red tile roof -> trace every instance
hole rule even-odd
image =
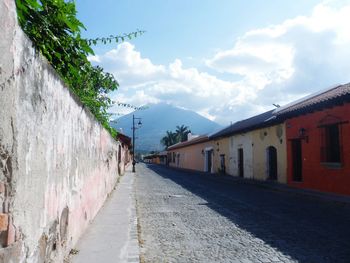
[[[178,143],[168,147],[167,150],[172,150],[180,148],[183,148],[191,145],[200,143],[204,142],[209,141],[209,139],[208,135],[202,135],[187,141]]]
[[[260,114],[244,120],[239,121],[215,133],[211,135],[210,134],[210,139],[213,139],[223,137],[232,136],[232,135],[250,131],[256,129],[268,126],[273,125],[276,123],[274,113],[275,110],[270,110],[270,111]]]
[[[282,115],[296,113],[305,110],[312,110],[318,106],[323,106],[323,104],[331,103],[335,101],[335,100],[339,100],[339,102],[343,102],[350,98],[350,83],[346,84],[340,85],[328,89],[308,96],[279,108],[275,110],[276,115]]]

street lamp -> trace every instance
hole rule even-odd
[[[133,132],[133,144],[132,142],[133,150],[133,159],[132,163],[133,167],[132,168],[132,172],[135,173],[135,163],[136,165],[135,156],[135,130],[139,128],[140,128],[141,124],[142,126],[141,118],[136,118],[133,114],[133,124],[132,128]],[[135,127],[135,120],[139,120],[137,124],[137,127]]]

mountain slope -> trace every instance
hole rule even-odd
[[[118,130],[121,128],[123,133],[131,137],[132,135],[132,115],[135,114],[135,117],[142,118],[142,124],[141,128],[136,130],[136,150],[144,152],[155,150],[161,150],[165,147],[160,144],[160,139],[165,135],[167,130],[175,131],[176,126],[185,125],[189,127],[193,134],[205,134],[213,132],[221,128],[220,125],[203,117],[195,112],[175,107],[167,104],[162,103],[160,104],[151,104],[146,110],[138,111],[132,113],[124,116],[111,123],[112,126]]]

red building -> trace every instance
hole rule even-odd
[[[286,125],[287,153],[288,166],[287,171],[287,181],[289,185],[300,188],[305,188],[346,195],[350,195],[350,89],[350,82],[349,84],[338,86],[310,96],[281,108],[276,111],[278,117],[285,119]]]

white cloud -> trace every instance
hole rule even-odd
[[[231,49],[218,51],[212,58],[205,60],[205,64],[213,70],[219,72],[218,76],[200,71],[196,67],[188,68],[184,66],[182,60],[176,59],[168,65],[155,65],[150,59],[142,57],[132,44],[126,42],[114,49],[102,55],[91,57],[91,61],[101,64],[108,71],[114,73],[121,85],[120,89],[114,95],[118,100],[137,105],[163,101],[182,107],[194,110],[206,117],[224,124],[244,118],[272,108],[272,103],[284,104],[299,97],[337,83],[350,82],[350,32],[348,28],[350,21],[350,1],[325,1],[314,8],[311,16],[300,16],[266,28],[258,28],[247,32],[236,41]],[[234,75],[236,80],[232,81],[220,79],[221,74]]]
[[[207,65],[218,71],[241,75],[243,79],[255,87],[258,97],[264,101],[270,101],[269,97],[279,103],[288,95],[292,98],[299,95],[312,92],[326,86],[336,83],[349,81],[350,77],[349,70],[350,66],[349,57],[350,32],[348,28],[350,21],[350,1],[337,2],[336,6],[333,0],[316,5],[310,17],[301,16],[287,20],[279,25],[274,25],[267,28],[257,29],[248,32],[237,41],[232,49],[220,51],[212,58],[206,61]],[[266,97],[264,93],[271,95]]]
[[[102,55],[97,55],[90,58],[91,61],[100,63],[108,71],[112,73],[117,77],[118,81],[122,83],[127,86],[142,85],[148,82],[151,82],[162,77],[166,70],[163,65],[154,65],[150,60],[146,58],[142,58],[140,52],[136,51],[134,46],[128,42],[124,42],[115,49],[113,49]]]
[[[266,75],[267,82],[270,78],[280,80],[289,78],[293,73],[292,63],[293,57],[293,48],[285,44],[272,42],[268,43],[247,43],[246,41],[240,40],[236,44],[234,49],[218,52],[213,59],[207,61],[207,65],[219,71],[242,75],[254,79],[259,79]]]
[[[205,72],[201,72],[195,68],[184,68],[182,61],[178,59],[166,66],[162,65],[155,65],[148,59],[142,58],[140,52],[136,51],[134,46],[129,43],[124,43],[119,45],[117,49],[112,50],[102,55],[94,57],[92,61],[98,61],[108,72],[112,72],[117,78],[120,83],[120,87],[118,91],[112,94],[114,100],[139,106],[149,103],[167,102],[180,107],[194,110],[214,120],[215,116],[208,114],[209,110],[216,107],[224,103],[229,103],[234,97],[236,101],[242,101],[242,94],[246,93],[240,84],[222,80]],[[117,107],[113,107],[112,112],[126,111]]]

